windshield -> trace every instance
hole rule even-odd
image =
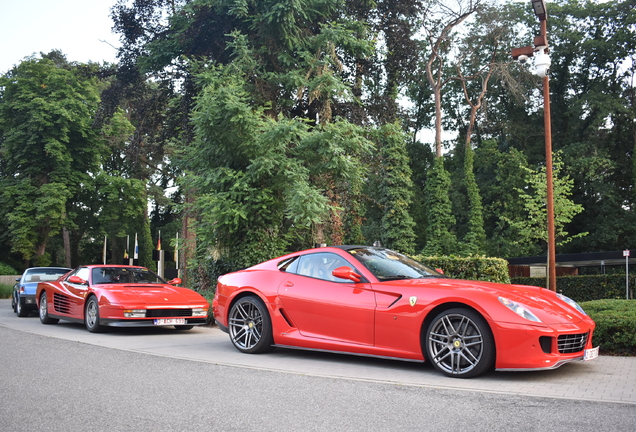
[[[144,268],[106,267],[101,268],[92,268],[92,284],[123,284],[138,283],[165,284],[166,282],[157,275],[149,270]]]
[[[47,269],[37,269],[29,270],[25,276],[23,281],[24,283],[31,282],[52,281],[56,280],[61,276],[69,272],[71,269],[63,268],[49,268]]]
[[[403,279],[417,279],[429,277],[443,277],[441,274],[401,254],[387,249],[377,248],[358,248],[347,251],[364,265],[379,281],[385,281]]]

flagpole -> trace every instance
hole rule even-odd
[[[107,237],[105,234],[104,238],[103,253],[103,264],[106,264],[106,260],[107,244]]]
[[[177,270],[177,277],[180,277],[180,273],[181,273],[179,266],[179,249],[178,251],[179,245],[179,234],[177,230],[176,235],[176,239],[174,255],[175,261],[175,266]]]

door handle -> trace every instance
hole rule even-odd
[[[289,281],[288,280],[285,284],[286,287],[292,287],[294,286],[293,282]]]

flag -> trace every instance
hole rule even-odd
[[[159,230],[159,234],[157,246],[156,250],[161,250],[161,233]]]
[[[129,256],[126,249],[125,248],[124,255],[124,259],[129,259]]]
[[[136,232],[135,237],[135,241],[133,258],[136,260],[139,258],[139,252],[138,237]]]

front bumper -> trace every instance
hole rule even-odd
[[[196,326],[205,325],[207,322],[207,318],[201,318],[186,318],[185,323],[173,324],[155,324],[156,319],[146,318],[148,319],[100,319],[100,325],[115,327],[152,327],[167,326],[192,325]]]
[[[495,322],[492,327],[497,345],[496,369],[500,371],[522,371],[555,369],[566,363],[585,360],[586,351],[592,354],[592,338],[595,325],[592,320],[585,320],[575,324],[539,325],[530,325]]]

